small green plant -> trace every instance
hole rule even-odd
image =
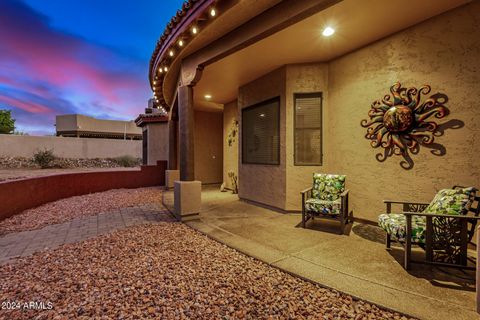
[[[54,166],[55,157],[52,149],[45,149],[42,151],[38,151],[34,154],[33,159],[33,161],[43,169],[48,168],[50,168]]]
[[[114,158],[114,161],[119,165],[123,167],[134,167],[138,165],[139,165],[139,159],[129,155],[125,155],[120,157]]]
[[[11,134],[15,129],[15,119],[12,118],[11,114],[11,110],[0,110],[0,134]]]

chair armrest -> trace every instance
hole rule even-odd
[[[312,190],[312,187],[310,187],[306,189],[301,191],[301,192],[299,193],[304,194]]]
[[[403,205],[403,210],[416,210],[408,207],[411,206],[428,206],[429,204],[430,203],[414,202],[406,201],[386,200],[382,201],[385,203],[386,207],[386,213],[388,214],[392,212],[392,205],[394,204],[398,204]],[[420,207],[417,208],[420,209]]]
[[[413,215],[429,217],[435,217],[454,218],[463,219],[476,220],[480,220],[480,217],[471,216],[463,215],[455,215],[435,214],[429,213],[413,212],[403,212],[401,213],[407,216],[413,216]]]
[[[406,201],[388,200],[383,200],[384,203],[397,204],[403,204],[420,205],[429,205],[429,203],[417,202]]]

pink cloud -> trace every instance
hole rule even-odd
[[[54,111],[53,110],[46,106],[36,103],[29,101],[24,101],[14,98],[8,96],[0,95],[0,102],[2,102],[8,105],[16,106],[17,107],[23,110],[33,113],[51,113]]]
[[[22,4],[7,1],[7,5],[0,5],[0,100],[32,113],[54,113],[56,108],[53,104],[60,94],[63,99],[69,99],[72,104],[82,101],[86,107],[99,112],[103,110],[95,110],[98,105],[110,106],[120,114],[127,114],[131,116],[141,111],[140,105],[144,105],[149,94],[147,79],[138,69],[138,61],[134,63],[110,50],[90,43],[81,38],[63,33],[50,27],[47,19]],[[52,102],[43,104],[27,100],[27,93]],[[8,87],[26,93],[24,99],[9,91]]]

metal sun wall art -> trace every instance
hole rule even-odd
[[[368,129],[365,138],[371,140],[370,144],[374,148],[384,147],[384,153],[377,154],[376,159],[383,162],[388,157],[394,155],[402,155],[407,162],[407,165],[401,163],[402,167],[406,169],[413,167],[413,162],[408,153],[417,154],[421,145],[428,146],[434,142],[434,137],[442,134],[438,132],[438,123],[434,120],[444,118],[449,112],[448,108],[444,105],[447,101],[447,96],[442,94],[435,94],[426,99],[422,103],[422,97],[430,93],[431,89],[430,85],[424,85],[418,89],[414,87],[408,88],[402,87],[398,81],[390,89],[390,94],[385,95],[383,99],[376,100],[372,103],[371,108],[368,113],[369,119],[365,119],[361,121],[361,126]]]

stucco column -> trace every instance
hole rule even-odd
[[[193,86],[180,86],[178,89],[178,94],[179,128],[179,141],[180,171],[180,181],[191,181],[195,180],[194,163],[194,120],[193,97]]]
[[[179,136],[178,140],[179,156],[180,181],[174,181],[174,206],[177,219],[183,221],[194,218],[199,214],[201,208],[201,181],[195,181],[194,162],[194,114],[193,87],[199,78],[201,74],[197,67],[192,73],[182,68],[182,79],[181,83],[190,85],[183,85],[178,88],[178,122]],[[189,75],[193,77],[183,77]]]
[[[177,142],[176,135],[177,121],[175,120],[170,120],[168,123],[169,144],[168,165],[168,169],[171,170],[177,170]]]
[[[179,170],[177,168],[177,134],[178,120],[171,119],[168,123],[168,170],[166,170],[166,183],[165,185],[167,190],[174,188],[175,181],[178,181],[180,178]]]

